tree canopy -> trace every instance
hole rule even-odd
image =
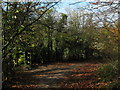
[[[92,7],[94,8],[87,8],[87,7],[82,10],[81,9],[77,11],[76,10],[70,11],[66,14],[62,13],[59,13],[54,6],[59,5],[60,2],[35,2],[37,3],[29,2],[4,2],[1,7],[3,12],[2,17],[2,24],[3,28],[2,37],[3,46],[2,50],[3,54],[3,63],[2,61],[3,67],[3,74],[4,80],[8,78],[8,76],[13,75],[15,71],[16,71],[18,66],[25,65],[29,65],[31,68],[34,63],[40,63],[45,64],[43,63],[58,62],[63,62],[63,61],[67,62],[74,61],[81,62],[86,60],[95,59],[107,59],[118,60],[118,47],[120,35],[119,34],[120,29],[119,31],[120,26],[118,23],[119,19],[114,16],[118,10],[119,9],[118,4],[112,3],[103,5],[103,4],[98,5],[98,7],[97,7],[93,5],[97,5],[95,3],[91,3],[89,4],[94,6]],[[99,8],[107,6],[108,6],[108,9],[104,11],[105,10],[98,9],[98,11],[95,11],[95,8]],[[106,16],[110,14],[113,16]]]

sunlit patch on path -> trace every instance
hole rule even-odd
[[[8,87],[15,88],[20,88],[24,89],[31,88],[59,88],[63,87],[68,88],[75,88],[73,87],[79,88],[92,87],[96,87],[95,83],[94,83],[96,80],[96,76],[93,72],[98,69],[101,65],[100,63],[96,64],[96,63],[91,64],[93,63],[56,63],[54,64],[53,64],[45,66],[40,66],[31,70],[29,70],[22,72],[17,73],[17,74],[9,84]]]

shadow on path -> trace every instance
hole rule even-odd
[[[53,64],[45,66],[40,66],[34,69],[25,71],[24,72],[20,72],[15,75],[10,82],[8,82],[6,86],[3,88],[7,87],[5,88],[15,88],[28,89],[32,89],[30,88],[34,89],[39,88],[37,89],[44,88],[59,88],[64,86],[62,85],[69,81],[75,82],[79,82],[81,80],[83,83],[86,80],[90,80],[91,76],[88,74],[90,74],[95,70],[94,69],[98,68],[101,64],[92,64],[91,66],[91,63],[56,63],[54,64]],[[94,70],[93,71],[88,70],[90,69]],[[74,78],[75,77],[77,78]]]

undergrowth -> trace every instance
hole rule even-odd
[[[114,61],[110,61],[107,65],[102,66],[101,68],[97,70],[97,73],[99,77],[99,82],[107,82],[108,84],[109,85],[103,87],[106,88],[120,88],[120,81],[118,77],[119,76],[118,69],[118,60]]]

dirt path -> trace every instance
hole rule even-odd
[[[72,88],[76,87],[77,88],[85,88],[86,86],[89,87],[94,87],[93,81],[92,83],[91,80],[94,81],[95,76],[93,72],[94,71],[100,67],[102,65],[99,63],[56,63],[54,64],[53,64],[45,66],[40,66],[34,69],[25,71],[16,75],[15,76],[11,82],[10,82],[8,87],[15,88],[21,88],[26,90],[27,89],[31,89],[48,88],[62,88],[60,87],[68,88],[68,87]]]

